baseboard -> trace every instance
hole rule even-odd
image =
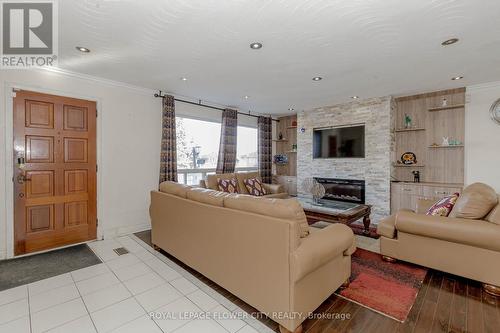
[[[146,223],[137,224],[129,226],[114,228],[104,229],[103,231],[103,235],[104,239],[110,239],[130,234],[150,229],[152,225],[148,222],[144,222]]]

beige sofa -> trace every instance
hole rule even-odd
[[[302,208],[296,199],[270,199],[238,194],[229,194],[208,189],[194,188],[170,182],[160,184],[160,191],[152,191],[150,211],[152,227],[152,241],[155,246],[164,250],[278,322],[282,331],[300,332],[302,321],[337,289],[347,281],[351,273],[351,255],[356,249],[351,229],[341,224],[335,224],[323,229],[309,228]]]
[[[449,217],[440,217],[424,215],[433,202],[425,200],[419,200],[416,211],[401,211],[380,222],[377,231],[381,235],[380,242],[380,250],[385,259],[389,261],[396,259],[406,261],[483,282],[484,289],[491,294],[500,295],[500,206],[498,194],[490,187],[484,184],[476,183],[464,189]]]
[[[218,191],[217,179],[231,179],[236,178],[238,182],[238,192],[241,194],[249,194],[243,181],[246,179],[256,178],[261,179],[259,172],[238,172],[236,173],[231,173],[219,174],[207,175],[207,179],[200,182],[200,187],[214,190]],[[268,194],[263,196],[269,198],[287,198],[290,196],[286,192],[284,186],[280,184],[269,184],[263,183],[263,186],[266,190]]]

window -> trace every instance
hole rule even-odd
[[[176,117],[177,155],[178,181],[189,185],[196,185],[209,174],[214,174],[217,164],[220,138],[221,124],[216,122],[206,121],[184,117]],[[237,149],[237,157],[236,170],[257,170],[257,128],[238,126]]]
[[[256,168],[258,167],[257,156],[257,129],[255,128],[246,127],[238,126],[237,143],[237,157],[236,168],[245,168],[249,167]]]

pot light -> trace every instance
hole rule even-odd
[[[322,80],[322,77],[318,77],[320,76],[316,77],[313,77],[312,80],[314,81],[318,81]]]
[[[263,47],[262,43],[258,42],[254,42],[250,44],[250,48],[255,50],[257,49],[261,49]]]
[[[294,111],[294,108],[290,108],[292,107],[288,108],[288,111]]]
[[[187,81],[187,78],[185,77],[181,77],[182,82],[183,81]]]
[[[455,76],[457,77],[453,77],[452,80],[459,80],[465,78],[462,76]]]
[[[454,44],[458,42],[460,40],[457,38],[452,38],[447,40],[446,40],[441,43],[442,46],[446,46]]]
[[[356,95],[355,96],[351,96],[352,99],[357,99],[360,97]]]
[[[85,47],[77,46],[76,49],[81,52],[85,53],[89,53],[90,51],[91,50]]]
[[[248,100],[246,99],[249,99],[250,96],[246,95],[245,94],[244,99]]]

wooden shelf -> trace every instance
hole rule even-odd
[[[465,146],[463,145],[450,145],[446,146],[441,145],[437,146],[429,146],[429,148],[460,148]]]
[[[274,142],[288,142],[288,140],[286,139],[282,139],[278,140],[271,140]]]
[[[424,131],[427,129],[423,128],[412,128],[406,129],[402,128],[404,129],[397,129],[394,131],[398,133],[401,132],[405,132],[420,131]]]
[[[288,129],[297,129],[297,126],[290,126],[288,127],[286,128]]]
[[[297,151],[286,151],[286,153],[297,153]]]
[[[440,107],[430,108],[427,110],[431,112],[440,111],[449,110],[454,109],[461,108],[465,107],[465,104],[459,104],[455,105],[444,106]]]
[[[414,168],[425,167],[425,165],[414,165],[416,164],[411,165],[397,164],[393,164],[394,167],[412,167]]]

